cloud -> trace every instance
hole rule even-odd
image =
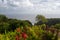
[[[34,5],[28,0],[24,1],[24,0],[23,1],[17,0],[4,0],[4,2],[1,0],[1,1],[0,5],[4,7],[6,6],[9,7],[30,7]]]
[[[49,13],[47,14],[54,13],[52,14],[57,13],[59,14],[60,13],[59,9],[60,11],[60,0],[4,0],[4,3],[3,1],[2,3],[3,0],[0,0],[0,6],[1,4],[0,9],[0,11],[6,9],[5,10],[4,13],[7,12],[7,14],[9,10],[11,13],[18,13],[18,14],[21,13],[26,13],[31,14],[29,13],[38,14],[43,14],[41,13],[45,14],[43,13]],[[3,9],[3,8],[4,8],[5,9]],[[12,11],[11,12],[11,10],[12,10]],[[16,12],[14,12],[14,11],[15,11]]]

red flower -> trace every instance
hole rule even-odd
[[[24,39],[24,40],[28,37],[26,33],[24,33],[23,31],[22,36]]]
[[[19,32],[20,32],[20,28],[17,28],[16,31]]]

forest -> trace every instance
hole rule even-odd
[[[0,40],[60,40],[60,18],[46,18],[45,16],[41,15],[37,15],[35,19],[36,19],[36,24],[35,22],[33,26],[32,23],[28,20],[20,20],[12,18],[9,18],[5,15],[0,15]]]

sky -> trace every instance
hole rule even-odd
[[[23,19],[28,20],[29,20],[33,23],[34,23],[33,19],[34,20],[36,15],[39,14],[43,15],[48,18],[55,18],[53,17],[58,18],[60,18],[60,0],[0,0],[0,14],[2,14],[6,15],[11,18]]]

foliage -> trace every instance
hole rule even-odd
[[[56,23],[55,28],[60,30],[60,24],[57,24]]]
[[[44,24],[40,26],[35,26],[29,27],[25,26],[27,27],[20,27],[16,28],[14,32],[9,32],[5,34],[0,34],[1,37],[0,38],[1,40],[5,40],[4,39],[9,40],[54,40],[56,35],[56,33],[53,34],[50,30],[48,31],[44,29],[43,31],[42,27],[46,26]],[[3,39],[2,39],[2,38],[3,38]]]
[[[14,19],[10,19],[3,15],[0,15],[0,40],[57,40],[57,35],[58,37],[57,33],[58,32],[54,30],[59,29],[60,29],[60,24],[56,24],[56,25],[52,27],[53,26],[50,27],[45,24],[46,20],[46,18],[44,16],[40,15],[37,16],[38,20],[37,18],[38,21],[39,19],[38,24],[40,20],[45,23],[41,24],[42,25],[35,25],[33,26],[30,21],[26,20],[20,20]]]
[[[36,17],[36,21],[38,21],[34,24],[36,25],[40,25],[45,24],[49,26],[56,25],[56,24],[60,24],[60,18],[46,18],[42,15],[37,15]]]
[[[39,21],[46,22],[47,21],[45,17],[42,15],[37,15],[36,17],[36,21],[39,22]]]
[[[4,15],[0,15],[0,33],[4,33],[9,31],[13,31],[20,26],[20,27],[23,26],[32,26],[31,22],[27,20],[20,20],[9,18],[8,18]]]

